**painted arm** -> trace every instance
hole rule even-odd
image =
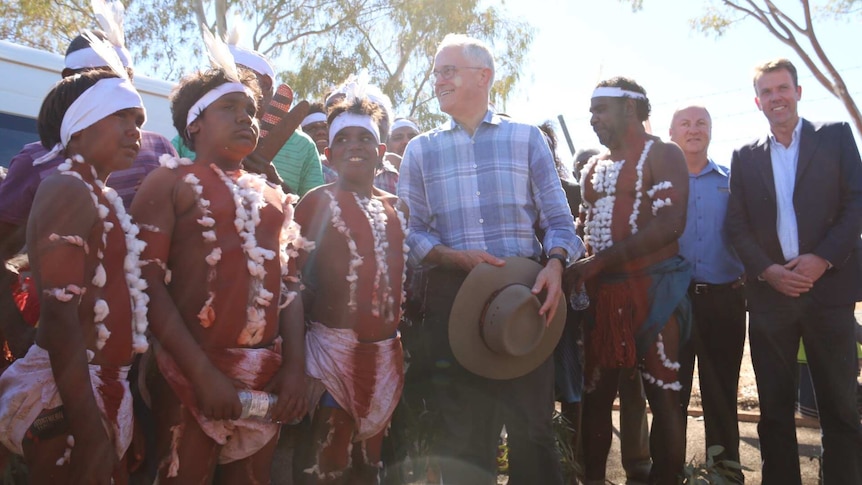
[[[110,483],[110,477],[118,461],[114,447],[102,424],[102,416],[94,396],[88,365],[88,347],[92,347],[93,322],[80,322],[78,314],[81,288],[86,286],[84,247],[57,240],[50,235],[76,236],[86,240],[98,219],[89,191],[77,180],[67,176],[56,175],[46,179],[40,186],[31,213],[27,238],[34,278],[40,293],[41,320],[36,339],[37,343],[48,352],[55,381],[63,404],[65,417],[75,441],[70,460],[71,483]]]

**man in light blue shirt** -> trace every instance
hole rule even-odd
[[[441,418],[439,449],[443,481],[448,484],[496,484],[496,451],[501,423],[505,422],[509,434],[510,452],[510,483],[562,484],[562,477],[551,425],[553,406],[553,359],[549,358],[532,372],[514,379],[493,380],[470,373],[453,358],[448,339],[449,311],[466,274],[481,262],[502,267],[504,257],[549,258],[536,279],[533,291],[543,302],[539,312],[550,321],[562,295],[561,279],[565,263],[583,255],[583,244],[575,234],[574,223],[548,147],[537,127],[501,118],[487,106],[494,77],[494,60],[486,45],[467,36],[450,34],[442,41],[435,58],[435,91],[442,111],[452,116],[451,122],[413,139],[405,150],[397,193],[409,209],[409,263],[427,269],[425,289],[414,288],[413,292],[424,296],[425,315],[423,323],[429,334],[431,354],[431,393]],[[535,237],[538,228],[546,233],[542,242]]]
[[[737,408],[737,388],[745,338],[745,303],[741,279],[744,269],[732,247],[724,227],[729,195],[729,170],[708,159],[708,149],[711,138],[711,117],[703,106],[688,106],[674,112],[669,132],[671,138],[683,151],[689,173],[689,192],[686,228],[679,241],[680,253],[692,266],[692,280],[689,290],[693,313],[692,336],[680,352],[680,381],[683,386],[681,393],[683,412],[687,410],[690,399],[695,356],[697,356],[701,395],[706,431],[706,449],[719,444],[725,449],[717,458],[739,462],[739,438]],[[741,483],[744,479],[740,472],[736,477]]]

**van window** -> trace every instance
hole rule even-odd
[[[39,141],[36,120],[32,118],[4,113],[0,113],[0,166],[4,167],[8,167],[11,160],[21,149],[24,145],[35,141]]]

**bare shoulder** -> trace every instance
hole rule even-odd
[[[307,225],[314,219],[329,218],[329,212],[325,209],[330,199],[326,192],[328,185],[319,186],[307,192],[299,201],[295,208],[294,218],[301,226],[305,230]]]
[[[95,214],[96,209],[92,199],[92,191],[86,182],[76,177],[59,173],[55,173],[44,179],[40,184],[34,200],[31,216],[45,210],[57,211],[57,215],[66,213],[73,214],[80,211],[90,211]]]
[[[329,200],[327,193],[328,188],[330,184],[319,186],[308,191],[299,201],[297,205],[297,210],[316,207],[320,204],[322,200]]]
[[[379,189],[375,187],[374,190],[374,198],[380,200],[385,206],[395,207],[398,201],[398,197],[395,195],[385,191]]]
[[[647,159],[654,163],[669,162],[673,163],[680,162],[684,163],[686,161],[683,153],[679,146],[672,142],[666,142],[657,137],[650,137],[654,144]]]
[[[179,174],[176,170],[163,167],[158,167],[149,174],[143,181],[134,198],[131,211],[137,215],[140,211],[155,208],[161,208],[173,203],[174,199],[174,192],[177,188],[179,178]],[[189,196],[193,198],[192,190],[189,187]]]
[[[158,193],[166,191],[172,191],[176,183],[179,179],[179,174],[175,169],[171,169],[166,167],[160,166],[149,173],[142,183],[139,192],[152,193]]]
[[[35,235],[38,239],[40,234],[54,232],[66,235],[76,235],[85,236],[98,218],[98,213],[93,199],[94,194],[88,184],[73,176],[56,173],[46,178],[40,185],[35,197],[28,224],[28,238]]]

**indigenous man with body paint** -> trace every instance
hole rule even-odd
[[[678,353],[680,342],[687,338],[690,318],[690,307],[686,292],[690,279],[690,267],[678,254],[677,240],[684,230],[688,189],[687,172],[684,157],[680,149],[646,133],[643,123],[649,117],[650,105],[644,89],[634,81],[624,78],[612,78],[598,84],[591,101],[591,123],[600,141],[609,151],[590,160],[581,173],[583,200],[577,228],[587,246],[587,257],[575,263],[566,273],[566,280],[576,289],[586,284],[591,301],[586,326],[585,396],[583,407],[583,431],[586,483],[604,483],[606,463],[611,441],[611,407],[617,390],[620,370],[640,367],[653,416],[650,444],[653,462],[649,483],[675,484],[679,481],[685,458],[685,431],[683,417],[679,410]]]
[[[127,483],[125,456],[133,434],[132,400],[127,375],[135,353],[146,352],[147,297],[137,260],[143,246],[118,194],[103,183],[112,171],[129,168],[138,154],[145,115],[142,102],[117,58],[110,64],[115,72],[93,71],[70,76],[57,83],[43,102],[37,123],[42,144],[55,148],[33,162],[37,165],[62,154],[66,159],[40,185],[35,197],[27,229],[27,242],[35,283],[39,293],[42,316],[34,345],[0,377],[0,442],[8,449],[25,457],[31,483],[81,484]]]
[[[380,107],[369,99],[348,93],[346,99],[331,107],[328,121],[330,136],[326,156],[340,174],[337,182],[320,187],[308,193],[297,206],[295,218],[307,240],[295,261],[308,297],[305,303],[309,325],[306,336],[306,366],[308,375],[313,379],[312,395],[315,399],[310,442],[311,449],[304,465],[303,483],[377,483],[381,464],[381,442],[403,388],[403,359],[401,341],[397,331],[401,316],[406,255],[404,238],[406,218],[396,207],[396,197],[373,186],[375,170],[385,150],[379,135]]]
[[[154,350],[158,372],[149,372],[148,381],[156,424],[160,483],[212,482],[215,472],[224,483],[269,483],[272,458],[281,422],[294,421],[306,413],[302,307],[286,271],[291,238],[299,232],[292,222],[292,198],[260,176],[242,171],[241,162],[256,147],[259,127],[255,116],[259,92],[252,74],[237,69],[225,46],[206,34],[216,68],[184,78],[171,96],[174,125],[197,154],[195,160],[163,158],[163,165],[145,180],[131,207],[148,247],[140,258],[149,285]],[[239,389],[265,391],[278,397],[275,403],[267,399],[272,420],[243,418]]]

